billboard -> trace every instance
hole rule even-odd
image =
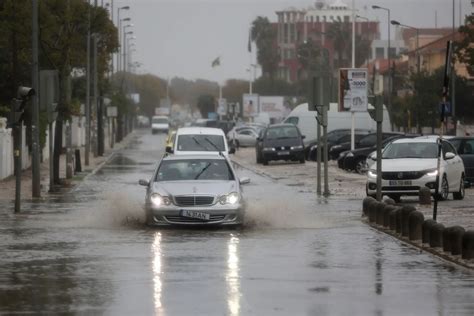
[[[218,104],[217,113],[222,116],[227,114],[227,100],[224,98],[222,98],[218,100]]]
[[[267,113],[268,113],[269,117],[275,119],[279,119],[285,117],[288,111],[287,112],[287,107],[285,107],[285,97],[281,96],[261,96],[260,99],[260,112]]]
[[[243,94],[243,116],[247,118],[257,116],[259,112],[259,95],[257,94]]]
[[[368,101],[368,74],[367,69],[359,69],[355,68],[351,69],[347,68],[341,68],[339,71],[339,111],[363,112],[367,111]]]

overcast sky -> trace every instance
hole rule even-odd
[[[249,79],[249,74],[246,70],[249,66],[251,59],[255,62],[255,46],[251,57],[247,50],[248,32],[252,21],[259,15],[268,17],[272,22],[276,21],[275,11],[284,9],[290,6],[298,8],[307,8],[315,1],[289,0],[114,0],[114,14],[116,19],[117,7],[127,5],[132,8],[128,11],[121,11],[121,18],[129,16],[133,20],[137,51],[134,56],[134,60],[143,63],[140,73],[151,73],[164,78],[177,76],[190,79],[203,78],[223,83],[227,79],[232,78]],[[452,26],[452,0],[355,0],[359,15],[379,20],[383,39],[387,37],[387,16],[385,11],[375,11],[370,8],[373,3],[391,9],[391,18],[415,27],[435,27],[435,11],[438,17],[438,27]],[[456,25],[459,25],[459,1],[462,6],[462,16],[472,12],[471,0],[460,0],[456,0]],[[220,67],[211,68],[211,62],[220,55],[221,60]],[[350,5],[352,0],[343,1]],[[330,3],[335,0],[326,0]]]

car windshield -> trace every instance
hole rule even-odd
[[[152,121],[152,123],[159,124],[166,124],[168,123],[168,119],[164,118],[153,118]]]
[[[206,135],[200,134],[198,135],[179,135],[178,140],[177,147],[179,151],[225,151],[224,137],[220,135]]]
[[[181,181],[204,180],[222,180],[226,181],[235,180],[234,174],[225,160],[221,159],[183,159],[181,160],[166,160],[161,163],[156,176],[155,181]]]
[[[286,126],[282,127],[278,127],[270,128],[267,131],[266,138],[269,139],[279,139],[294,138],[298,137],[298,132],[296,128],[292,126]]]
[[[438,149],[437,144],[435,143],[420,142],[420,143],[411,142],[409,143],[393,143],[389,145],[384,151],[382,155],[383,159],[390,159],[413,158],[427,158],[431,159],[437,157]]]

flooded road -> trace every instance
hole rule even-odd
[[[304,192],[304,188],[285,186],[240,168],[236,171],[242,176],[250,176],[252,183],[244,188],[248,203],[246,223],[242,229],[157,229],[144,226],[143,202],[145,190],[137,184],[138,179],[150,177],[164,149],[164,135],[151,135],[145,130],[138,133],[129,146],[112,156],[104,165],[70,193],[40,202],[23,203],[24,213],[13,215],[10,204],[0,205],[0,313],[67,313],[125,315],[129,314],[142,315],[348,315],[474,315],[474,274],[412,248],[361,223],[360,218],[361,201],[337,198],[321,199]]]

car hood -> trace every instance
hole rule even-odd
[[[267,138],[264,142],[264,147],[274,147],[293,146],[297,146],[302,145],[302,142],[300,138],[286,138],[282,139],[270,139],[269,141]]]
[[[205,181],[207,180],[200,181],[192,180],[190,181],[172,181],[154,182],[152,187],[152,191],[160,194],[166,196],[193,195],[223,195],[232,192],[240,191],[236,181]]]
[[[382,169],[384,172],[411,171],[419,171],[433,169],[437,167],[437,159],[435,158],[426,159],[416,158],[405,158],[401,159],[382,159]],[[376,163],[373,163],[372,169],[376,169]]]

